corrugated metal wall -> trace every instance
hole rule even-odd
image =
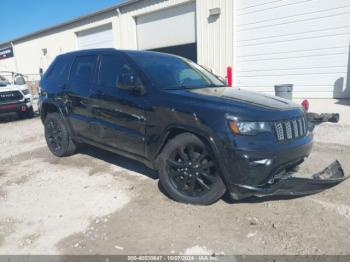
[[[237,0],[237,41],[236,86],[263,92],[273,93],[273,86],[277,84],[288,83],[294,84],[294,93],[296,97],[339,98],[350,98],[350,83],[349,79],[350,69],[350,2],[346,0],[274,0]]]
[[[226,76],[226,68],[233,64],[234,56],[233,58],[234,48],[234,0],[197,0],[197,32],[198,54],[198,61],[199,63],[213,68],[216,73],[222,76]],[[220,16],[218,17],[209,16],[209,10],[215,8],[220,8],[221,12]]]

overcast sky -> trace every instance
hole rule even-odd
[[[1,1],[0,16],[0,42],[3,42],[31,32],[39,30],[74,18],[83,15],[117,4],[121,2],[125,2],[125,0],[7,0]]]

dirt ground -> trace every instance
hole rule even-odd
[[[316,195],[299,198],[285,199],[272,198],[262,199],[253,198],[243,202],[233,202],[227,197],[210,206],[194,206],[177,203],[169,199],[160,191],[156,173],[141,164],[101,150],[86,146],[77,154],[71,157],[59,159],[49,153],[43,137],[43,129],[39,118],[21,121],[6,118],[0,120],[0,254],[214,254],[350,254],[350,179],[334,188]],[[314,150],[311,156],[301,167],[300,174],[311,174],[322,169],[336,159],[341,162],[346,173],[350,173],[350,125],[340,124],[323,124],[316,130]]]

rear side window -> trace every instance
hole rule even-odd
[[[67,60],[68,59],[60,58],[54,63],[54,64],[47,77],[49,79],[66,79],[68,78],[69,68],[69,64]]]
[[[80,56],[76,58],[71,70],[70,79],[76,81],[83,83],[92,83],[93,81],[93,77],[97,60],[97,56],[92,55],[94,56]]]

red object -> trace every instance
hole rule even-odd
[[[303,102],[301,103],[305,111],[308,111],[309,109],[309,101],[307,100],[303,100]]]
[[[230,67],[227,67],[227,82],[228,86],[231,86],[232,88],[233,82],[232,67],[228,66]]]
[[[27,109],[24,105],[23,107],[22,105],[21,110],[23,112],[27,111]]]

